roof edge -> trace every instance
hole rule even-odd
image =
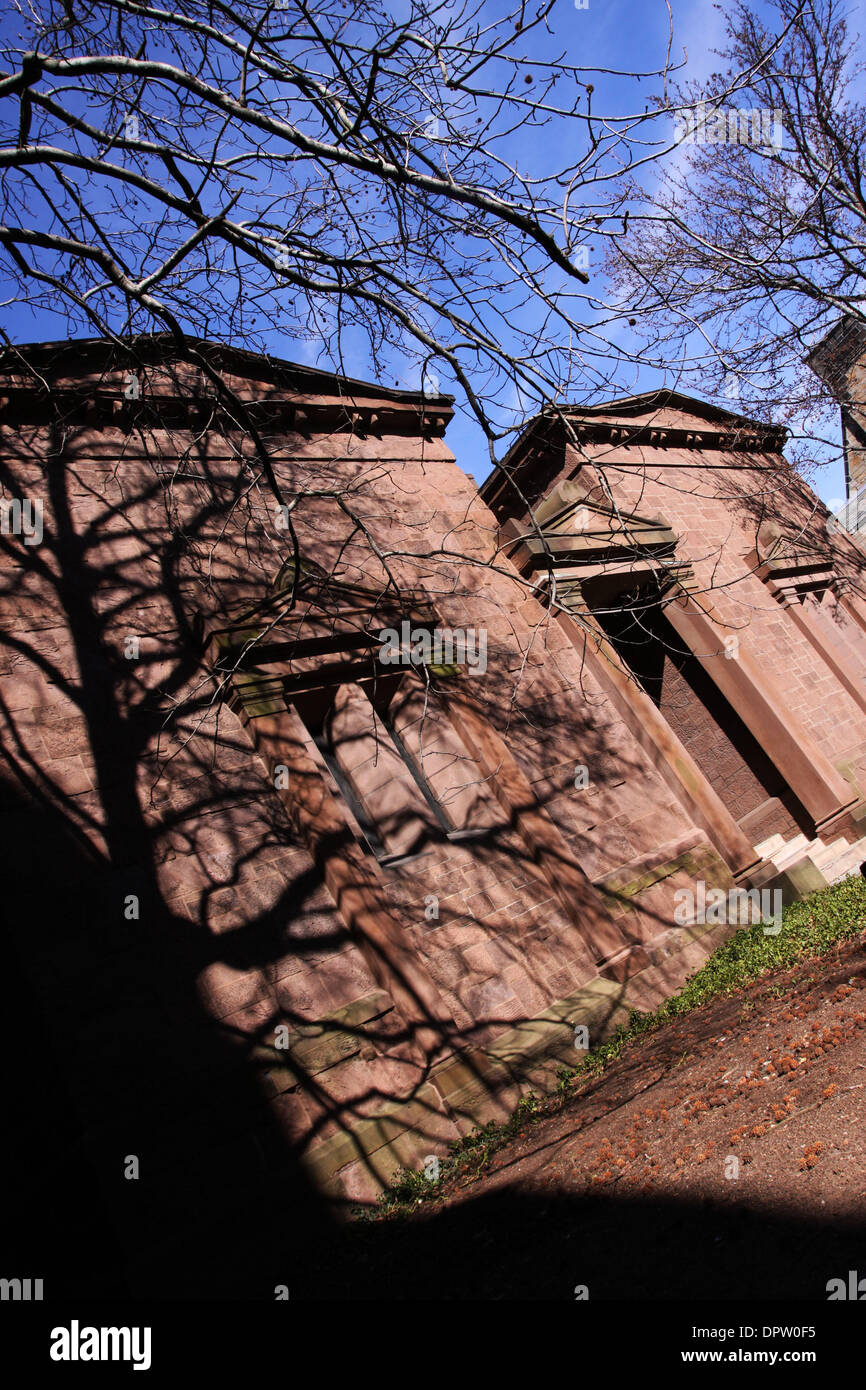
[[[506,481],[507,475],[505,471],[521,449],[525,447],[542,424],[554,422],[562,418],[592,421],[593,417],[621,412],[624,420],[648,408],[677,407],[688,410],[708,420],[714,420],[733,428],[745,430],[759,436],[771,436],[785,443],[789,433],[787,427],[758,420],[726,409],[711,402],[668,388],[657,388],[650,391],[584,406],[547,407],[527,421],[520,434],[508,450],[500,466],[492,470],[479,485],[479,494],[486,501],[495,480]],[[612,428],[616,428],[616,420],[606,421]],[[651,423],[647,422],[643,428],[652,429]]]
[[[35,365],[72,356],[83,369],[87,361],[113,354],[136,359],[194,361],[196,354],[206,359],[213,367],[234,370],[236,375],[252,377],[254,367],[260,380],[273,379],[277,385],[280,378],[291,379],[300,385],[337,386],[338,392],[390,400],[409,406],[450,410],[456,397],[447,393],[427,394],[419,390],[405,390],[363,380],[233,345],[189,336],[180,344],[172,333],[145,334],[127,338],[87,338],[25,343],[10,343],[0,349],[0,375],[12,370],[16,359],[30,360]]]

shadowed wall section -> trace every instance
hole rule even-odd
[[[199,343],[232,391],[230,410],[183,351],[154,338],[123,349],[104,343],[35,346],[2,360],[4,495],[39,499],[45,520],[41,544],[0,536],[4,833],[20,874],[14,932],[37,1015],[62,1020],[65,1043],[53,1066],[74,1120],[77,1150],[115,1225],[128,1288],[152,1289],[157,1269],[180,1259],[190,1231],[212,1248],[214,1207],[222,1203],[239,1241],[267,1220],[268,1203],[310,1207],[309,1240],[330,1220],[311,1192],[345,1203],[370,1200],[403,1164],[417,1166],[477,1123],[505,1114],[527,1088],[548,1086],[574,1053],[574,1027],[586,1024],[594,1042],[627,1014],[670,993],[730,929],[674,921],[678,889],[764,881],[771,872],[725,802],[742,796],[730,779],[711,785],[718,746],[701,748],[663,698],[648,717],[645,693],[609,662],[579,604],[553,610],[503,530],[505,500],[476,490],[444,445],[451,401],[395,391]],[[861,709],[755,573],[746,574],[752,622],[773,642],[775,719],[781,668],[800,673],[791,726],[803,759],[819,747],[822,806],[838,822],[855,814],[866,749]],[[617,475],[648,555],[693,554],[694,502],[673,508],[668,474],[637,458]],[[422,630],[483,633],[485,660],[383,666],[380,633],[406,621]],[[866,631],[849,605],[834,659],[859,680]],[[574,570],[580,539],[604,526],[588,514],[557,532],[557,565]],[[547,495],[578,462],[563,440],[536,464]],[[750,763],[743,738],[737,774],[770,796],[774,749]],[[123,1178],[126,1156],[139,1156],[144,1181]],[[45,881],[47,865],[65,904],[61,915]],[[123,395],[129,371],[139,374],[139,400]],[[727,593],[711,621],[732,621]],[[591,564],[623,563],[611,547]],[[202,1180],[201,1154],[218,1155]]]

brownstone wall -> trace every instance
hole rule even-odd
[[[453,843],[397,869],[369,868],[372,895],[389,906],[391,941],[402,943],[445,1015],[447,1042],[432,1059],[394,994],[399,971],[360,930],[340,891],[327,887],[328,862],[297,829],[274,786],[274,762],[256,755],[256,718],[245,727],[218,697],[207,669],[205,635],[263,600],[292,548],[274,525],[273,496],[254,476],[256,456],[249,435],[181,423],[132,428],[118,411],[90,424],[73,412],[53,429],[38,410],[1,431],[8,487],[45,500],[46,548],[4,550],[0,618],[10,636],[0,669],[7,794],[2,828],[22,872],[19,943],[34,996],[70,1030],[61,1072],[81,1115],[82,1139],[120,1225],[134,1233],[128,1277],[139,1289],[168,1264],[190,1225],[204,1230],[221,1192],[283,1181],[297,1160],[350,1198],[367,1198],[403,1162],[417,1163],[529,1083],[536,1054],[549,1072],[589,1007],[577,997],[596,980],[600,960],[618,955],[624,973],[647,962],[636,949],[671,930],[675,889],[691,881],[693,852],[723,879],[726,870],[586,668],[581,655],[498,554],[498,525],[439,437],[403,420],[363,430],[342,417],[317,424],[316,410],[330,403],[294,395],[292,408],[307,407],[306,422],[262,427],[282,494],[350,488],[352,517],[319,497],[292,513],[302,555],[350,583],[383,584],[378,550],[399,582],[426,591],[445,625],[486,630],[489,668],[483,676],[458,675],[457,683],[494,739],[481,777],[491,833],[481,840]],[[29,899],[29,880],[61,833],[75,849],[62,879],[76,930],[30,930],[53,916],[45,884]],[[138,1153],[161,1180],[132,1212],[129,1189],[108,1180],[123,1153]],[[197,1185],[195,1155],[201,1146],[219,1156],[209,1181]],[[146,388],[173,409],[172,384],[155,372]],[[237,375],[232,386],[253,398],[276,393]],[[130,634],[140,642],[137,658],[123,656]],[[429,896],[438,898],[438,919],[424,916]],[[124,916],[129,896],[138,897],[138,916]],[[343,809],[347,843],[360,855]],[[120,389],[98,376],[92,389]]]
[[[660,707],[671,727],[694,758],[736,820],[741,823],[747,819],[749,838],[756,844],[777,833],[791,839],[800,833],[800,826],[779,799],[786,791],[783,779],[738,717],[713,687],[693,659],[676,663],[666,654]],[[696,693],[685,672],[697,683],[701,694]]]
[[[681,539],[680,550],[693,561],[699,592],[705,592],[719,616],[759,664],[788,707],[834,764],[864,752],[864,715],[768,591],[749,560],[755,548],[758,528],[766,516],[784,515],[790,525],[819,533],[822,525],[812,517],[813,499],[799,497],[786,486],[786,473],[769,459],[752,469],[708,471],[705,460],[696,452],[674,465],[653,466],[658,451],[636,447],[634,462],[647,467],[639,473],[613,465],[607,475],[621,504],[649,514],[663,514]]]
[[[443,677],[429,695],[433,761],[461,741],[477,787],[477,839],[439,843],[406,864],[380,867],[356,840],[349,813],[320,765],[313,769],[340,845],[325,850],[295,818],[292,786],[278,794],[279,720],[263,761],[256,740],[273,711],[240,719],[215,698],[204,634],[237,620],[267,596],[292,547],[275,525],[272,493],[251,481],[256,455],[248,435],[179,424],[132,430],[118,417],[48,428],[38,417],[3,429],[6,465],[18,491],[45,499],[46,551],[4,550],[0,615],[9,635],[0,676],[8,767],[5,832],[25,874],[35,874],[46,822],[68,839],[75,934],[20,930],[20,946],[43,1007],[69,1020],[69,1083],[96,1159],[136,1145],[173,1181],[167,1151],[187,1122],[226,1155],[224,1177],[252,1133],[277,1167],[302,1154],[307,1167],[351,1197],[367,1197],[402,1162],[415,1162],[494,1110],[527,1049],[527,1021],[540,1028],[533,1043],[554,1058],[601,968],[627,974],[645,964],[672,928],[675,891],[701,875],[731,877],[570,634],[529,593],[500,550],[500,527],[436,431],[425,431],[409,404],[380,403],[372,387],[368,402],[403,415],[377,425],[321,413],[334,402],[294,395],[292,421],[262,427],[276,481],[286,498],[343,488],[351,514],[322,496],[303,500],[292,516],[302,556],[349,584],[388,587],[388,573],[432,602],[442,625],[486,632],[487,672]],[[621,505],[668,520],[711,603],[827,756],[857,786],[866,766],[864,715],[761,579],[750,557],[764,513],[780,503],[779,465],[709,472],[699,454],[672,461],[657,449],[623,447],[609,471]],[[711,698],[699,699],[669,659],[662,688],[661,711],[752,840],[798,830],[773,761],[758,754]],[[401,951],[437,1010],[438,1051],[420,1036],[400,988]],[[837,628],[857,670],[866,672],[863,627],[824,604],[817,620]],[[555,448],[542,470],[545,485],[586,465]],[[356,898],[330,870],[342,853],[367,886]],[[132,1062],[124,1042],[132,1009],[148,1046]],[[233,388],[256,399],[279,393],[236,374]],[[155,374],[151,388],[171,404],[173,385]],[[227,1087],[243,1098],[239,1108],[217,1103]],[[292,641],[312,622],[300,605]],[[141,645],[134,661],[122,655],[131,633]],[[123,916],[129,895],[139,897],[139,917]],[[135,1219],[145,1232],[153,1211],[145,1206]],[[192,1203],[204,1222],[208,1193]]]
[[[791,549],[831,553],[836,571],[862,599],[866,596],[866,562],[862,552],[842,535],[829,536],[817,499],[778,454],[672,447],[646,442],[605,444],[589,439],[578,449],[566,444],[561,469],[550,478],[549,489],[569,477],[583,481],[590,496],[604,506],[607,495],[592,465],[603,464],[606,482],[620,507],[646,517],[661,517],[679,538],[677,554],[693,564],[695,597],[706,596],[718,621],[720,634],[732,634],[764,674],[768,687],[803,728],[823,755],[847,778],[856,797],[866,782],[866,724],[864,712],[789,616],[757,572],[759,534],[769,521],[789,537]],[[666,406],[623,417],[629,426],[644,423],[647,441],[652,430],[702,428],[706,421],[682,408]],[[866,640],[864,629],[848,623],[846,631],[851,647],[862,654]],[[522,513],[520,503],[501,494],[497,510],[501,518]]]

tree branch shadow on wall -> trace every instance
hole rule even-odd
[[[134,940],[115,948],[112,969],[88,983],[88,970],[105,966],[106,938],[93,939],[93,913],[67,886],[91,881],[91,866],[46,809],[37,813],[6,796],[3,806],[8,869],[5,882],[7,1047],[3,1094],[9,1127],[4,1150],[3,1265],[8,1274],[44,1278],[46,1299],[88,1296],[115,1298],[273,1298],[275,1286],[285,1284],[293,1300],[574,1299],[576,1286],[587,1286],[591,1299],[824,1299],[827,1280],[863,1266],[864,1224],[821,1219],[802,1211],[783,1215],[724,1208],[707,1201],[515,1191],[507,1183],[494,1192],[416,1220],[344,1226],[307,1178],[276,1129],[269,1129],[254,1076],[237,1067],[212,1027],[198,1076],[187,1075],[176,1035],[168,1051],[143,1033],[124,989],[144,990]],[[257,1141],[225,1145],[218,1125],[198,1129],[199,1144],[177,1143],[165,1157],[167,1112],[185,1113],[202,1098],[192,1090],[211,1068],[215,1103]],[[80,957],[79,992],[66,976],[43,1012],[46,977],[58,955]],[[94,1011],[117,1009],[115,1034],[93,1031]],[[124,1160],[133,1151],[141,1161],[139,1181],[123,1179]],[[87,1079],[110,1086],[87,1113]],[[190,991],[187,1001],[190,1028],[200,1025],[200,1004]],[[164,928],[189,930],[166,918]],[[56,1008],[69,989],[68,1010]]]
[[[294,1297],[334,1298],[571,1297],[574,1284],[590,1284],[593,1297],[746,1296],[750,1278],[756,1297],[811,1296],[790,1273],[789,1251],[805,1242],[818,1271],[854,1268],[858,1232],[815,1223],[737,1216],[679,1202],[528,1196],[502,1191],[410,1225],[398,1221],[346,1230],[339,1210],[309,1180],[300,1154],[272,1120],[249,1052],[257,1033],[239,1050],[207,1013],[195,988],[199,965],[216,951],[244,966],[271,952],[273,924],[266,916],[238,929],[231,944],[168,912],[146,924],[144,949],[135,922],[126,931],[94,913],[94,867],[53,810],[9,795],[4,798],[7,1001],[12,1014],[5,1095],[15,1140],[3,1149],[8,1201],[3,1220],[4,1267],[47,1280],[47,1296],[272,1298],[275,1285],[286,1284]],[[329,1120],[350,1131],[376,1094],[329,1103],[327,1075],[307,1080]],[[174,942],[169,954],[150,951],[154,935]],[[131,1155],[140,1163],[138,1179],[124,1177]],[[695,1284],[695,1266],[707,1277]],[[159,999],[173,1005],[168,1018]]]
[[[7,1005],[11,1013],[6,1095],[14,1138],[4,1149],[7,1201],[3,1218],[4,1276],[43,1277],[47,1296],[272,1298],[275,1284],[317,1297],[411,1296],[424,1277],[446,1298],[461,1288],[495,1296],[514,1251],[531,1263],[533,1223],[547,1220],[548,1202],[500,1195],[409,1228],[391,1225],[347,1230],[303,1165],[310,1139],[344,1136],[396,1096],[378,1084],[335,1093],[332,1075],[296,1070],[295,1084],[281,1092],[307,1104],[304,1142],[296,1118],[278,1119],[258,1051],[278,1020],[303,1028],[335,1008],[326,983],[335,963],[356,970],[351,935],[322,896],[321,881],[245,744],[218,736],[223,762],[215,769],[213,728],[195,716],[167,778],[152,759],[169,704],[194,685],[200,657],[180,567],[191,537],[201,539],[221,515],[211,501],[166,548],[161,533],[133,529],[133,501],[123,510],[89,498],[97,513],[81,521],[67,470],[53,457],[47,476],[53,522],[46,548],[23,553],[3,540],[7,632],[4,673],[34,693],[2,711],[6,765],[2,789]],[[170,636],[133,666],[123,658],[123,633],[138,628],[138,614],[157,597],[171,617]],[[554,1221],[597,1223],[602,1241],[611,1210],[634,1228],[634,1206],[553,1200]],[[354,1031],[399,1071],[411,1036],[383,1016]],[[448,1040],[459,1047],[515,1023],[490,1011]],[[516,849],[518,807],[496,846],[477,846],[481,860],[506,844],[514,869],[529,868]],[[307,1002],[284,984],[302,963],[321,994]],[[597,740],[590,755],[601,779],[626,766]],[[49,721],[39,700],[57,694],[67,717]],[[212,990],[213,1008],[203,998],[202,983],[219,974],[236,980]],[[5,469],[4,482],[12,495],[26,495],[27,481]],[[535,1286],[557,1289],[559,1263],[552,1265]],[[546,722],[543,735],[553,749],[562,731]],[[52,632],[69,636],[69,650],[54,650]],[[655,1230],[656,1206],[647,1203],[645,1221]],[[120,549],[134,534],[136,555]],[[430,1109],[431,1141],[440,1115]],[[257,996],[256,975],[269,987]]]

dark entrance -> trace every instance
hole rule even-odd
[[[807,813],[757,740],[668,621],[657,588],[647,585],[618,594],[589,583],[582,587],[592,613],[626,665],[661,712],[753,845],[779,833],[788,840],[803,832],[811,839],[814,833]]]

